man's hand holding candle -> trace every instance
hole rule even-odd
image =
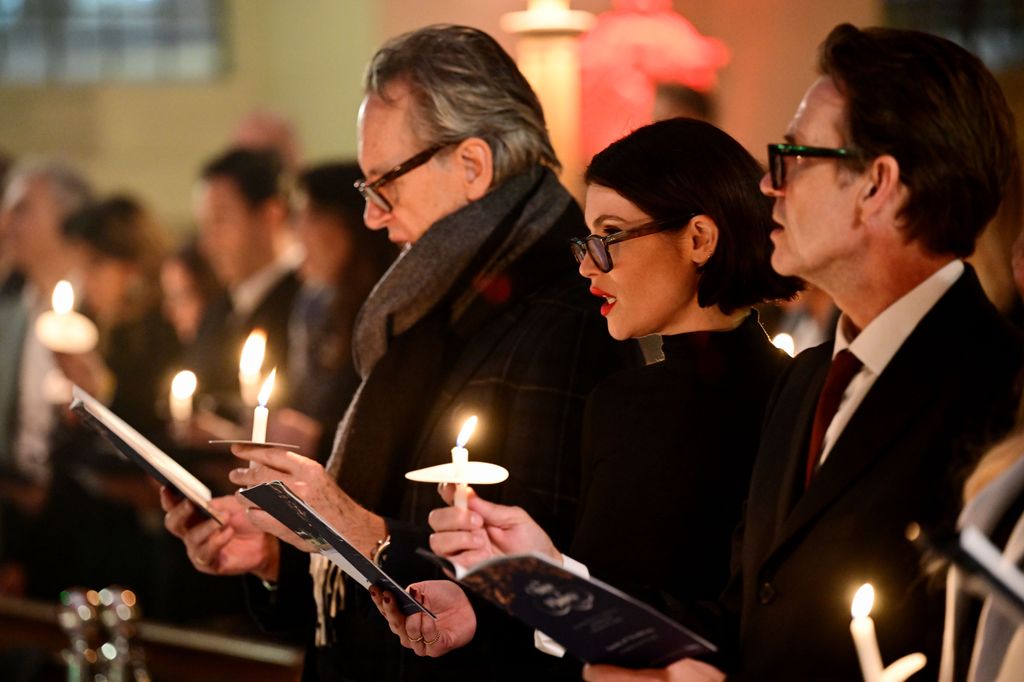
[[[437,616],[436,621],[419,612],[406,617],[397,606],[397,601],[387,592],[376,586],[370,588],[371,597],[381,613],[387,620],[392,632],[398,636],[403,646],[412,650],[419,656],[439,657],[470,642],[476,632],[476,618],[471,604],[462,589],[455,583],[444,579],[417,583],[408,587],[409,593]]]
[[[251,467],[235,469],[228,476],[233,484],[246,487],[279,480],[341,533],[361,552],[368,557],[377,544],[387,533],[384,519],[360,506],[344,492],[318,462],[302,455],[279,448],[255,447],[235,444],[231,450],[234,455],[249,462]],[[261,509],[249,509],[248,516],[255,526],[307,552],[313,548]]]
[[[470,491],[467,510],[451,506],[433,510],[427,520],[434,531],[429,540],[432,551],[465,568],[469,568],[484,560],[497,555],[534,552],[544,555],[561,565],[562,556],[545,531],[522,508],[496,504],[486,501]],[[442,484],[439,488],[440,495],[450,504],[455,493],[456,485]]]

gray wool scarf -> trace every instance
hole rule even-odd
[[[526,199],[525,206],[502,245],[486,263],[481,273],[482,277],[501,271],[530,247],[550,228],[572,199],[549,169],[537,167],[530,171],[510,178],[478,200],[437,221],[421,238],[403,252],[370,293],[357,318],[353,334],[353,353],[357,371],[364,380],[387,349],[389,339],[404,333],[431,311],[446,295],[508,213]],[[468,305],[477,292],[470,289],[455,300],[453,311],[456,318]]]

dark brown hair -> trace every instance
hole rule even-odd
[[[911,190],[902,214],[907,241],[918,240],[933,253],[967,256],[972,252],[978,235],[997,210],[1008,181],[1019,162],[1014,117],[997,82],[978,58],[946,39],[915,31],[880,28],[859,29],[847,23],[834,28],[820,48],[818,70],[830,78],[845,98],[849,144],[859,150],[861,166],[877,156],[890,155],[899,163],[900,180]]]
[[[202,169],[201,178],[208,181],[213,179],[222,178],[232,181],[248,206],[252,209],[257,209],[270,199],[279,199],[283,201],[287,195],[288,180],[281,157],[275,151],[241,148],[233,148],[207,162]]]
[[[617,141],[595,156],[585,174],[585,182],[612,189],[659,223],[679,220],[679,228],[685,226],[687,217],[695,213],[709,215],[719,227],[718,244],[712,256],[702,268],[698,285],[698,303],[705,308],[716,304],[726,313],[761,302],[791,298],[801,287],[800,280],[779,275],[772,270],[770,263],[772,248],[769,235],[774,225],[771,215],[771,201],[760,192],[758,184],[763,171],[760,165],[738,142],[713,125],[693,119],[677,118],[648,125]]]
[[[140,273],[144,289],[138,292],[129,315],[136,315],[154,305],[159,298],[158,273],[166,248],[162,229],[138,200],[126,195],[115,195],[88,205],[69,216],[62,224],[63,233],[67,239],[87,246],[102,256],[136,266]]]
[[[337,228],[348,235],[351,245],[352,262],[346,264],[342,277],[344,281],[337,282],[340,292],[355,299],[357,308],[396,257],[397,251],[382,231],[371,231],[364,226],[362,217],[365,201],[354,187],[354,183],[362,178],[362,173],[357,164],[350,162],[332,162],[314,166],[302,172],[297,181],[297,190],[305,196],[309,203],[315,210],[331,216]]]

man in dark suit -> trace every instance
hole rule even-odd
[[[801,276],[831,295],[842,312],[834,341],[801,354],[782,378],[768,407],[743,527],[734,551],[734,578],[720,603],[721,669],[687,659],[657,673],[657,679],[807,679],[861,679],[849,627],[851,598],[861,583],[872,582],[878,595],[874,615],[883,658],[889,661],[919,650],[935,665],[940,650],[943,598],[940,587],[925,584],[917,555],[903,535],[911,521],[936,529],[950,529],[959,505],[958,480],[983,444],[1011,424],[1016,379],[1022,363],[1022,343],[984,296],[973,270],[960,260],[972,252],[977,235],[994,214],[1017,159],[1013,117],[997,84],[978,59],[948,41],[920,33],[842,25],[833,30],[821,48],[818,79],[805,95],[782,144],[769,146],[770,171],[762,181],[762,191],[776,199],[773,265],[779,273]],[[632,679],[638,673],[595,666],[585,672],[590,680]]]
[[[263,367],[264,374],[274,367],[283,367],[287,358],[289,318],[300,284],[295,272],[302,255],[296,252],[289,226],[285,177],[282,162],[276,153],[233,148],[204,165],[196,191],[194,209],[200,233],[200,245],[217,278],[227,291],[225,295],[211,302],[199,329],[189,360],[199,378],[202,391],[229,405],[238,398],[238,364],[242,347],[251,330],[258,328],[267,333],[267,352]]]

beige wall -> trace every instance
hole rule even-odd
[[[268,107],[294,117],[303,135],[306,160],[355,154],[354,120],[362,71],[371,52],[387,37],[434,22],[466,23],[487,30],[514,53],[515,39],[499,30],[501,14],[526,8],[526,0],[229,0],[232,70],[218,82],[199,85],[107,85],[88,87],[0,87],[0,148],[17,154],[64,153],[91,174],[102,191],[129,189],[140,193],[172,228],[189,227],[189,191],[199,164],[223,146],[238,117],[256,107]],[[871,24],[880,20],[880,0],[675,0],[675,6],[704,33],[725,40],[732,52],[732,62],[721,72],[720,97],[721,125],[761,158],[765,143],[780,138],[798,100],[812,78],[815,47],[835,23]],[[572,7],[597,13],[611,8],[611,0],[573,0]],[[1024,86],[1019,79],[1006,85],[1020,112],[1024,102]]]
[[[817,46],[837,23],[849,22],[859,26],[877,24],[881,19],[881,0],[723,0],[704,2],[700,0],[676,0],[675,6],[704,33],[720,38],[729,46],[733,58],[720,74],[720,125],[763,161],[766,143],[780,140],[800,98],[814,77],[814,63]]]
[[[836,24],[846,21],[859,25],[876,24],[881,19],[880,0],[686,0],[675,0],[674,6],[703,33],[722,39],[732,51],[732,61],[722,70],[719,93],[720,125],[763,160],[765,144],[780,138],[802,94],[813,78],[813,65],[816,46]],[[515,38],[500,31],[500,16],[506,12],[525,9],[527,0],[450,0],[446,2],[424,2],[420,0],[381,0],[381,32],[386,38],[429,23],[443,22],[464,23],[488,31],[514,54]],[[598,13],[611,9],[611,0],[572,0],[570,7]]]
[[[307,159],[355,154],[354,120],[363,65],[376,44],[373,1],[304,0],[284,3],[277,0],[230,0],[229,5],[231,66],[229,73],[217,82],[198,85],[107,85],[83,87],[0,87],[0,147],[14,154],[64,154],[92,176],[101,191],[132,190],[149,202],[167,225],[181,230],[189,226],[189,190],[201,162],[223,148],[239,116],[254,108],[271,108],[293,117],[302,131]]]

